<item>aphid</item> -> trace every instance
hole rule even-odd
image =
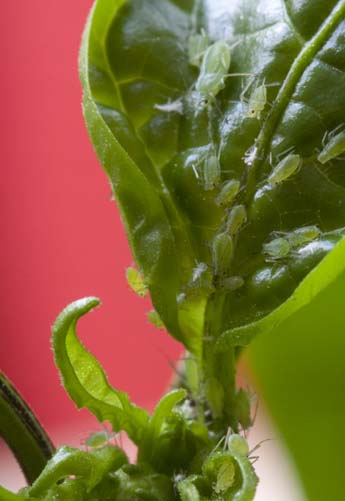
[[[248,457],[249,453],[249,447],[247,441],[241,435],[237,434],[231,434],[231,435],[227,437],[226,444],[231,454],[232,454],[236,457],[237,456]]]
[[[244,224],[247,222],[247,213],[244,205],[235,205],[231,210],[226,224],[227,230],[230,234],[232,236],[236,235]]]
[[[339,129],[339,125],[333,132],[329,133],[326,132],[322,141],[323,149],[319,154],[317,158],[320,163],[323,164],[337,157],[345,152],[345,130],[342,131],[334,135],[335,131]]]
[[[288,240],[284,238],[276,238],[270,242],[263,245],[263,249],[264,253],[268,255],[271,259],[279,259],[287,256],[290,252],[291,248]]]
[[[211,154],[206,157],[204,164],[203,174],[204,180],[204,190],[212,190],[220,183],[221,175],[220,163],[216,155]]]
[[[234,464],[231,458],[224,458],[224,461],[218,471],[217,478],[216,482],[213,488],[216,494],[219,494],[226,491],[233,485],[235,478],[235,469]]]
[[[232,292],[240,288],[245,284],[244,279],[240,276],[234,276],[223,279],[221,285],[226,291],[231,292]]]
[[[222,276],[227,274],[229,270],[231,263],[233,255],[234,250],[234,246],[232,237],[227,233],[218,233],[214,238],[212,245],[212,257],[214,269],[217,276]]]
[[[224,87],[225,83],[225,79],[229,71],[231,61],[230,48],[224,40],[219,40],[208,47],[204,54],[202,61],[199,75],[195,85],[196,91],[200,94],[202,98],[206,100],[210,98],[214,98]]]
[[[289,153],[281,160],[278,163],[274,168],[272,172],[268,178],[268,182],[272,187],[284,181],[293,175],[299,168],[301,164],[301,158],[299,154]]]
[[[106,430],[102,430],[104,431],[99,431],[92,434],[85,440],[85,445],[88,447],[95,448],[102,447],[108,444],[111,439],[113,438],[112,435]]]
[[[126,276],[128,284],[131,288],[137,295],[141,297],[145,297],[148,291],[148,290],[145,284],[142,276],[136,268],[132,267],[128,267],[126,271]]]
[[[181,99],[178,99],[174,101],[168,101],[167,103],[163,104],[156,104],[154,105],[154,109],[164,112],[169,113],[177,113],[183,115],[183,104]]]
[[[232,180],[228,181],[222,186],[221,190],[217,196],[215,200],[216,204],[220,206],[227,206],[231,205],[238,193],[240,188],[240,181],[236,180]]]
[[[257,85],[254,89],[250,96],[248,103],[248,109],[247,107],[246,117],[251,118],[256,118],[259,120],[267,102],[267,89],[265,83],[260,84],[262,85]]]
[[[193,34],[189,37],[188,44],[188,51],[189,63],[194,66],[200,67],[204,54],[208,47],[209,42],[208,37],[205,31],[202,29],[200,34]]]
[[[316,239],[321,233],[320,229],[316,226],[305,226],[307,227],[302,227],[295,230],[287,235],[287,237],[291,247],[294,248],[299,247]]]
[[[150,323],[159,329],[165,329],[164,323],[162,321],[160,317],[156,311],[154,310],[152,310],[147,312],[147,317]]]

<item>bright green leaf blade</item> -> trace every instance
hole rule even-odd
[[[39,475],[54,452],[54,447],[46,433],[28,405],[12,384],[4,374],[0,373],[0,435],[6,442],[11,449],[24,473],[26,479],[29,484],[33,482]]]
[[[345,266],[345,239],[342,239],[337,245],[308,276],[301,283],[290,298],[270,314],[257,322],[235,329],[227,331],[221,335],[216,347],[217,351],[221,352],[229,348],[248,345],[252,339],[259,334],[267,333],[273,330],[276,331],[280,324],[292,315],[305,306],[324,290],[343,273]]]
[[[139,443],[148,421],[148,416],[147,412],[131,403],[127,394],[117,390],[110,386],[103,370],[98,362],[85,348],[77,338],[75,328],[80,317],[99,305],[99,300],[93,297],[89,297],[71,303],[57,318],[52,330],[53,334],[52,341],[56,365],[59,369],[63,385],[78,408],[86,407],[95,415],[100,422],[107,420],[112,424],[114,431],[124,430],[135,443]]]
[[[30,496],[22,494],[16,494],[1,486],[0,487],[0,500],[5,501],[35,501],[39,498],[34,498]]]
[[[178,324],[176,299],[178,291],[178,264],[171,225],[157,190],[161,186],[161,182],[151,165],[143,144],[136,136],[133,127],[123,112],[117,86],[109,72],[107,57],[103,50],[107,31],[104,29],[123,2],[106,1],[97,2],[90,16],[84,35],[80,58],[80,71],[84,89],[83,100],[84,111],[89,133],[99,158],[111,182],[123,219],[133,254],[148,287],[156,310],[169,330],[177,339],[182,340],[187,344],[191,344],[187,339],[183,339]]]
[[[345,271],[339,277],[311,301],[288,318],[275,329],[264,332],[256,338],[249,349],[249,356],[258,385],[271,414],[286,444],[295,463],[306,492],[306,499],[315,501],[334,500],[342,499],[344,491],[344,466],[345,433],[344,429],[345,415],[345,346],[344,321]]]

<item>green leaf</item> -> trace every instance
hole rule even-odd
[[[253,372],[262,397],[265,401],[294,462],[305,490],[305,499],[318,501],[342,499],[344,490],[343,473],[345,442],[345,393],[344,389],[345,373],[344,301],[345,281],[345,271],[333,282],[325,288],[308,303],[281,322],[277,328],[264,332],[253,341],[248,352]],[[326,469],[324,458],[328,458],[328,465]],[[274,496],[279,500],[279,491]],[[334,268],[339,263],[333,262]]]
[[[281,306],[294,292],[302,281],[336,245],[345,233],[345,161],[340,155],[324,165],[319,162],[316,149],[321,150],[324,135],[344,123],[345,87],[344,30],[345,0],[286,2],[279,0],[240,0],[229,2],[214,0],[179,2],[171,0],[97,0],[89,20],[81,53],[81,66],[86,121],[98,155],[112,181],[135,257],[149,287],[156,308],[166,327],[201,360],[208,298],[212,303],[214,287],[220,304],[215,335],[251,324],[265,317]],[[214,240],[227,231],[233,236],[234,252],[228,254],[220,276],[212,252]],[[288,241],[305,227],[317,228],[315,237],[283,252],[267,253],[272,241]],[[194,36],[202,34],[212,44],[223,41],[206,52],[201,69],[190,63],[190,46]],[[229,45],[230,72],[250,75],[228,78],[214,57],[227,50],[224,41]],[[225,205],[218,202],[228,182],[239,184]],[[194,279],[201,268],[211,272],[211,282],[208,287]],[[241,224],[234,224],[231,206],[242,207]],[[253,98],[263,84],[266,96],[262,104]],[[280,161],[279,182],[271,176]],[[260,108],[252,119],[250,106]],[[208,82],[206,73],[215,70]]]
[[[4,374],[0,373],[0,435],[6,442],[11,449],[22,469],[28,483],[32,483],[37,478],[52,455],[54,451],[54,447],[46,433],[28,405],[12,384]]]
[[[77,338],[75,328],[80,317],[99,305],[99,300],[93,297],[89,297],[71,303],[57,318],[52,330],[53,334],[52,341],[56,365],[59,369],[63,385],[78,408],[86,407],[95,415],[100,422],[107,420],[112,424],[114,431],[124,430],[135,443],[139,443],[148,421],[148,416],[147,412],[131,403],[127,394],[117,390],[110,386],[103,370],[98,362],[85,348]]]
[[[169,418],[176,404],[185,398],[187,394],[186,390],[182,389],[174,390],[163,396],[157,405],[143,435],[143,438],[139,450],[139,461],[151,463],[160,445],[160,436],[164,422]]]
[[[111,471],[115,471],[124,464],[127,463],[127,459],[123,451],[116,447],[108,446],[95,450],[88,451],[88,452],[62,445],[48,463],[39,477],[28,490],[29,495],[33,496],[42,497],[61,480],[67,478],[73,475],[82,479],[87,492],[93,488],[101,481],[105,474]]]

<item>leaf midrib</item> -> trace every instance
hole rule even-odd
[[[285,80],[282,85],[269,113],[255,142],[256,150],[256,154],[253,163],[248,170],[246,182],[246,201],[250,202],[256,190],[256,174],[265,160],[267,151],[277,127],[284,112],[288,105],[298,83],[305,70],[313,60],[316,54],[328,39],[340,22],[345,16],[345,0],[341,0],[337,4],[316,33],[302,49],[299,55],[295,60],[290,69]]]

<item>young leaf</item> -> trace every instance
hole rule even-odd
[[[154,455],[159,444],[159,438],[164,421],[168,419],[175,405],[186,397],[187,393],[183,388],[178,390],[174,390],[163,396],[157,405],[143,435],[142,442],[139,451],[139,460],[150,463],[151,459]]]
[[[135,443],[139,443],[148,422],[148,415],[146,411],[132,404],[126,394],[113,388],[109,384],[102,368],[98,362],[85,348],[76,336],[76,324],[80,317],[99,305],[99,300],[93,297],[89,297],[71,303],[57,318],[52,330],[53,334],[52,341],[55,360],[61,376],[63,385],[78,408],[86,407],[94,414],[100,422],[107,420],[112,424],[114,431],[124,430]]]
[[[105,447],[87,452],[66,446],[61,446],[46,466],[42,473],[39,477],[28,490],[29,495],[40,498],[43,496],[60,481],[73,475],[82,479],[87,491],[88,492],[98,484],[102,479],[104,475],[110,471],[115,471],[128,461],[124,453],[118,448],[111,446]]]

